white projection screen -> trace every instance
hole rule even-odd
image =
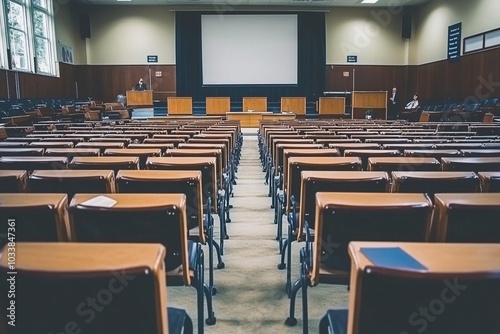
[[[298,26],[296,14],[282,14],[238,15],[201,15],[202,39],[202,63],[203,85],[253,85],[257,84],[288,85],[296,85],[298,81]]]

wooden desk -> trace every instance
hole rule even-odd
[[[230,112],[226,114],[226,120],[236,120],[240,122],[242,128],[250,128],[255,127],[255,128],[259,127],[260,121],[263,120],[292,120],[296,118],[296,115],[292,113],[281,114],[277,114],[269,112]]]
[[[318,103],[318,111],[319,115],[337,115],[340,117],[344,117],[345,107],[345,97],[320,97]]]
[[[167,99],[167,109],[168,115],[192,115],[193,112],[192,107],[192,98],[190,97],[170,97],[168,98]]]
[[[267,110],[267,97],[243,97],[242,102],[242,108],[243,112],[248,112],[246,111],[251,110],[254,112],[266,112]]]
[[[380,119],[387,120],[387,91],[372,92],[370,91],[357,91],[353,92],[352,99],[352,108],[351,119],[365,119],[365,112],[369,109],[373,110],[372,119]]]
[[[291,112],[296,114],[305,115],[306,113],[306,98],[304,97],[282,97],[281,100],[281,112]]]
[[[157,326],[162,329],[161,333],[166,333],[168,329],[167,308],[167,297],[164,264],[166,253],[165,247],[158,244],[113,244],[91,243],[29,243],[17,242],[16,247],[16,270],[22,270],[36,272],[43,272],[47,275],[62,276],[72,273],[78,273],[84,275],[106,274],[113,278],[118,273],[135,268],[146,268],[153,272],[155,277],[154,288],[156,292],[157,300],[151,302],[157,305]],[[8,258],[5,253],[0,258],[0,267],[8,267]],[[30,321],[30,319],[23,319],[23,321]],[[3,252],[8,252],[6,247]]]
[[[355,317],[356,303],[362,282],[363,269],[368,266],[375,265],[361,253],[359,249],[367,247],[371,248],[380,247],[399,247],[409,254],[426,267],[428,268],[428,272],[457,274],[455,273],[485,272],[498,273],[500,270],[500,244],[476,244],[412,243],[390,242],[350,242],[348,251],[351,258],[351,280],[350,287],[348,320],[347,333],[357,333],[357,325]]]
[[[206,115],[224,115],[228,112],[230,112],[230,97],[206,97]]]
[[[153,91],[151,90],[147,90],[143,91],[127,91],[126,93],[127,105],[129,107],[135,107],[139,106],[148,107],[152,107],[153,105]]]

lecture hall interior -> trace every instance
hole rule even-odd
[[[333,334],[441,334],[500,333],[500,1],[491,0],[2,0],[0,13],[0,334],[145,334],[192,333],[277,334],[310,333]]]

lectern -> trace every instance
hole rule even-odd
[[[146,90],[142,91],[126,91],[127,106],[130,107],[152,107],[153,105],[153,91],[151,90]]]

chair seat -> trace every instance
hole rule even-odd
[[[192,320],[184,309],[180,309],[171,307],[167,307],[167,314],[169,334],[173,334],[192,333]]]
[[[335,284],[348,285],[350,281],[350,272],[346,271],[332,269],[332,268],[322,265],[321,264],[319,271],[319,283],[331,284]]]
[[[321,319],[320,323],[319,334],[327,334],[331,333],[336,334],[347,334],[348,313],[348,309],[332,309],[327,311],[326,315]]]

